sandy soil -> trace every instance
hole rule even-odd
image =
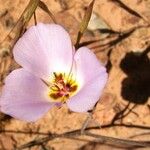
[[[100,124],[103,128],[92,130],[93,132],[102,135],[125,139],[144,140],[150,141],[150,84],[150,24],[150,0],[113,0],[96,0],[91,20],[87,30],[82,39],[81,43],[92,40],[97,40],[94,43],[87,45],[108,68],[109,76],[109,80],[105,89],[102,97],[97,105],[88,126],[96,126]],[[2,114],[0,116],[0,131],[2,131],[0,135],[0,150],[13,150],[26,143],[44,136],[45,135],[31,134],[33,132],[62,133],[81,128],[88,114],[83,114],[70,112],[66,106],[59,109],[55,108],[51,109],[45,116],[35,123],[29,123],[23,122]],[[10,40],[3,40],[16,23],[29,1],[19,0],[0,0],[0,43],[3,42],[0,46],[0,89],[2,88],[5,76],[11,71],[19,66],[12,60],[12,56],[10,54],[9,44]],[[79,26],[90,0],[43,0],[47,5],[54,15],[59,24],[63,25],[69,32],[73,42],[75,43]],[[98,144],[84,140],[62,138],[58,138],[45,143],[45,149],[56,150],[94,150],[125,149],[124,146],[119,146],[117,143],[111,146],[101,143]],[[52,21],[47,14],[38,8],[36,12],[38,22],[42,22],[51,23]],[[38,146],[30,148],[32,150],[44,150],[44,146]],[[105,125],[111,124],[114,119],[115,116],[115,123],[120,124],[120,126],[111,125],[104,128]],[[15,131],[23,131],[28,132],[28,134],[12,132]],[[123,112],[123,114],[119,116],[119,120],[116,116],[119,112]],[[28,26],[34,24],[33,17]],[[139,149],[150,149],[148,148],[136,148]],[[79,138],[87,139],[82,136]],[[92,140],[92,138],[88,138],[88,140]],[[136,125],[141,127],[135,127]],[[146,129],[143,127],[149,127]]]

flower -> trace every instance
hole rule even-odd
[[[89,50],[88,48],[84,47],[79,48],[76,52],[71,42],[69,35],[64,28],[59,25],[53,24],[48,24],[38,23],[37,25],[29,28],[25,33],[18,41],[14,47],[13,52],[14,58],[18,64],[22,66],[22,68],[14,70],[7,76],[5,80],[5,84],[0,98],[0,103],[1,111],[14,117],[21,120],[29,121],[35,121],[41,117],[51,108],[55,105],[60,105],[66,103],[70,109],[75,112],[86,112],[91,109],[92,109],[98,100],[106,83],[108,76],[106,72],[106,68],[99,62],[94,53]]]

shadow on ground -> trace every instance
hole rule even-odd
[[[147,53],[150,51],[150,47],[149,47],[142,53],[135,53],[133,52],[127,53],[123,60],[121,61],[120,66],[123,71],[127,74],[127,76],[122,82],[122,87],[121,94],[125,100],[138,104],[143,104],[147,102],[148,98],[150,95],[150,59],[148,58]]]

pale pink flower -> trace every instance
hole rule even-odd
[[[13,51],[14,58],[18,64],[22,65],[22,68],[12,71],[6,78],[0,101],[1,111],[9,115],[22,120],[29,121],[34,121],[38,119],[44,115],[47,111],[55,105],[60,105],[65,102],[71,110],[75,112],[86,112],[93,108],[93,107],[99,99],[108,77],[105,67],[101,64],[92,51],[85,47],[81,47],[75,52],[70,39],[69,35],[61,26],[54,24],[44,24],[40,23],[35,26],[30,27],[23,36],[19,39],[14,48]]]

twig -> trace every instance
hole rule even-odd
[[[137,141],[122,139],[120,139],[112,137],[102,136],[97,134],[89,133],[91,132],[86,132],[86,135],[92,137],[96,138],[97,141],[102,143],[109,144],[114,144],[112,143],[118,144],[122,144],[126,146],[133,146],[146,147],[150,147],[150,141]]]
[[[48,136],[46,135],[51,135],[51,133],[41,132],[27,131],[23,131],[17,130],[19,131],[11,130],[0,130],[0,133],[9,133],[22,134],[30,134],[39,135],[43,135]]]
[[[93,116],[92,118],[94,112],[96,108],[96,107],[97,103],[91,111],[90,110],[88,115],[82,126],[81,130],[81,134],[84,134],[85,129],[87,128],[90,121],[93,120]],[[101,127],[98,123],[94,121],[95,123],[99,125],[99,128],[101,128]]]
[[[137,125],[136,124],[132,125],[121,123],[123,124],[118,123],[114,123],[114,124],[101,125],[102,130],[103,129],[108,128],[114,127],[112,128],[117,127],[121,127],[134,128],[146,130],[150,130],[150,127],[149,126],[145,126]],[[0,133],[9,133],[22,134],[26,134],[41,135],[46,136],[50,135],[54,135],[53,134],[49,132],[50,133],[42,132],[37,132],[31,131],[33,132],[29,131],[31,132],[27,131],[23,131],[17,130],[19,131],[13,130],[0,130]],[[89,131],[95,129],[99,129],[99,126],[95,126],[93,127],[89,127],[85,129],[85,131]],[[70,131],[73,132],[78,130],[76,130],[72,130],[74,131]],[[80,132],[82,130],[80,129],[79,129]]]
[[[112,118],[111,124],[114,124],[115,121],[122,118],[119,116],[123,116],[124,112],[127,110],[131,103],[129,102],[124,109],[117,113],[116,114],[113,119]]]
[[[81,134],[84,134],[84,132],[88,125],[90,120],[92,119],[92,113],[89,113],[87,117],[82,126],[81,130]]]
[[[150,147],[150,141],[137,141],[121,139],[116,138],[112,137],[105,136],[101,135],[94,134],[89,132],[85,132],[84,136],[88,136],[96,138],[97,141],[102,143],[117,144],[115,143],[122,144],[123,144],[127,146],[135,146],[146,147]],[[80,131],[81,130],[73,130],[75,131],[68,132],[61,134],[55,134],[42,138],[40,138],[36,140],[31,141],[23,145],[16,149],[16,150],[20,150],[24,149],[28,147],[32,147],[36,145],[40,145],[54,139],[59,138],[64,138],[80,136],[82,135]]]
[[[35,25],[37,25],[37,21],[36,14],[36,10],[34,13],[34,21]]]
[[[134,138],[139,136],[150,135],[150,131],[144,131],[146,132],[141,131],[143,132],[135,133],[134,135],[127,137],[130,138]]]
[[[113,2],[128,12],[133,15],[142,19],[149,24],[150,23],[148,19],[144,16],[143,16],[139,13],[126,5],[126,4],[119,0],[110,0]]]

